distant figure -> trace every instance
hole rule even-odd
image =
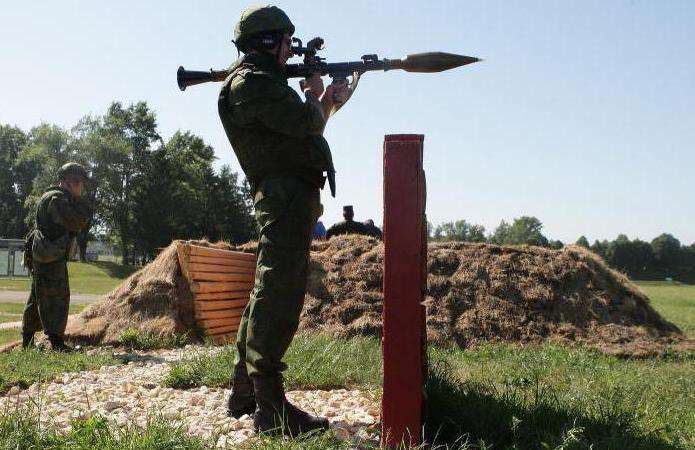
[[[354,221],[353,219],[354,215],[353,208],[350,204],[343,207],[343,213],[344,221],[336,223],[327,230],[326,236],[327,240],[334,236],[345,234],[357,234],[368,235],[370,234],[366,227],[363,223]]]
[[[313,237],[313,239],[318,240],[322,240],[326,238],[326,229],[324,225],[320,219],[316,224],[314,228]]]
[[[34,227],[31,234],[31,253],[28,259],[32,276],[31,292],[24,310],[22,324],[22,348],[27,349],[33,346],[35,333],[41,330],[46,334],[53,350],[60,352],[73,352],[73,348],[64,343],[64,334],[68,318],[70,295],[67,262],[76,235],[87,223],[92,213],[90,207],[82,195],[89,177],[86,170],[82,165],[72,162],[64,165],[58,170],[58,185],[49,187],[40,199],[36,208]]]
[[[371,219],[367,219],[364,223],[369,235],[381,240],[383,238],[382,231],[375,225],[373,220]]]

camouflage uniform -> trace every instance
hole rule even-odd
[[[368,221],[363,223],[367,231],[367,234],[374,237],[378,239],[383,239],[383,234],[380,228],[379,228],[370,221]]]
[[[234,371],[243,376],[275,376],[287,368],[282,359],[297,329],[305,295],[310,243],[314,226],[322,211],[319,192],[324,182],[323,171],[333,172],[333,166],[329,147],[322,134],[326,122],[316,106],[304,102],[288,84],[281,67],[274,56],[260,53],[247,53],[231,67],[232,72],[222,87],[218,104],[219,114],[230,142],[252,189],[256,219],[259,230],[255,284],[250,301],[244,312],[237,338],[238,357]]]
[[[50,187],[38,201],[35,220],[35,227],[41,230],[45,237],[53,241],[69,233],[70,238],[65,249],[65,256],[51,263],[40,263],[34,260],[32,264],[32,289],[23,313],[22,331],[23,335],[30,335],[43,329],[46,335],[63,337],[67,321],[70,298],[67,264],[68,255],[75,235],[87,222],[92,213],[84,200],[75,197],[63,187]]]
[[[326,234],[326,238],[329,239],[334,236],[345,234],[351,234],[372,235],[372,234],[363,223],[352,220],[345,220],[335,224],[328,229]]]

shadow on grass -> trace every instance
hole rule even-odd
[[[499,388],[491,383],[467,382],[461,383],[453,374],[453,370],[445,363],[439,362],[431,365],[425,387],[427,399],[426,405],[425,436],[427,442],[449,448],[512,449],[521,450],[564,449],[622,449],[681,450],[682,447],[675,446],[654,435],[643,433],[637,426],[638,413],[622,408],[618,393],[615,399],[594,399],[594,407],[580,409],[561,404],[552,390],[538,382],[528,380],[518,385]]]
[[[103,270],[111,277],[123,279],[129,276],[137,270],[137,268],[128,266],[121,265],[114,262],[108,261],[99,261],[95,262],[89,262],[88,264],[98,267]]]

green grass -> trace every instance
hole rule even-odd
[[[490,344],[466,351],[436,348],[430,350],[430,371],[427,382],[428,405],[426,431],[430,440],[452,449],[555,449],[634,449],[667,450],[695,449],[695,354],[684,354],[642,359],[617,359],[587,349],[549,344],[537,347],[518,347],[502,344]],[[381,353],[378,339],[365,338],[343,340],[326,337],[301,335],[296,337],[285,359],[289,366],[285,376],[288,389],[359,387],[380,394]],[[184,388],[201,385],[226,387],[233,362],[235,347],[229,345],[216,354],[204,352],[186,361],[174,363],[163,385]],[[695,329],[695,286],[640,282],[638,286],[645,291],[658,311],[692,336]],[[256,450],[285,449],[308,449],[323,450],[349,448],[327,434],[304,440],[286,440],[264,436],[247,444],[245,448]],[[28,372],[42,365],[41,371],[55,369],[57,373],[75,368],[60,368],[61,361],[43,361],[50,353],[28,352],[42,359],[5,360],[0,354],[0,372],[3,376],[19,364]],[[100,448],[128,448],[106,445],[119,430],[101,431],[94,429],[82,439]],[[140,430],[136,433],[149,433],[155,440],[134,448],[178,448],[163,434]],[[30,448],[34,438],[11,435],[8,441],[16,445],[7,448]],[[186,443],[191,448],[207,448],[211,443],[195,440]],[[43,443],[44,448],[84,448],[66,444],[62,447]],[[132,445],[131,437],[124,434],[119,438]],[[161,423],[153,425],[167,428],[170,434],[177,433]],[[26,379],[36,379],[36,372],[32,372]],[[31,434],[29,428],[18,433]]]
[[[53,379],[58,374],[66,372],[75,372],[96,369],[104,365],[112,365],[121,364],[122,362],[114,358],[110,354],[102,353],[91,355],[81,352],[77,352],[68,354],[48,351],[32,350],[28,351],[13,351],[0,353],[0,394],[4,393],[11,387],[15,385],[25,388],[37,381]]]
[[[475,438],[505,446],[521,440],[529,449],[532,442],[544,442],[559,446],[564,432],[578,427],[584,430],[581,434],[585,444],[594,443],[596,448],[695,448],[695,396],[695,358],[659,358],[639,360],[621,360],[586,350],[547,345],[537,348],[517,348],[507,345],[489,345],[464,352],[433,349],[432,361],[444,361],[463,390],[470,394],[472,403],[457,423],[469,424],[468,430]]]
[[[454,446],[454,441],[462,436],[471,444],[482,442],[493,448],[533,449],[538,448],[588,448],[593,443],[595,449],[676,449],[695,448],[695,366],[693,357],[667,357],[639,360],[623,360],[598,354],[594,351],[550,345],[520,348],[509,345],[487,345],[476,349],[464,351],[433,348],[429,355],[434,374],[429,384],[430,426],[433,435],[439,434],[439,443]],[[326,388],[357,386],[379,392],[381,359],[378,340],[365,338],[345,340],[299,335],[287,354],[286,386],[290,389]],[[188,361],[175,363],[163,383],[169,387],[227,386],[235,349],[230,345],[217,355],[202,354]]]
[[[68,262],[68,268],[71,291],[74,293],[102,295],[108,293],[134,271],[134,269],[111,262],[103,261],[90,263]],[[29,279],[0,279],[0,290],[10,290],[29,291],[31,287]]]
[[[4,323],[21,321],[23,312],[25,305],[21,303],[0,303],[0,323]],[[84,304],[71,304],[69,310],[69,314],[78,314],[88,305]]]
[[[560,449],[694,449],[695,444],[695,354],[685,354],[643,359],[619,359],[577,347],[572,348],[549,344],[538,347],[518,347],[502,344],[490,344],[466,351],[432,348],[430,354],[432,369],[428,383],[429,407],[427,432],[451,448]],[[381,381],[381,356],[378,340],[365,338],[342,340],[316,336],[297,336],[285,359],[289,367],[285,375],[288,389],[324,388],[357,386],[378,392]],[[202,354],[189,360],[173,364],[171,371],[163,382],[170,387],[227,386],[234,357],[234,346],[228,346],[216,355]],[[655,309],[685,330],[695,329],[693,286],[639,283],[651,298]]]
[[[285,384],[288,389],[326,389],[359,386],[369,389],[378,389],[381,383],[381,356],[378,340],[368,338],[355,338],[348,340],[335,339],[324,336],[297,335],[294,340],[284,360],[290,368],[285,372]],[[227,386],[236,351],[235,346],[231,345],[216,354],[203,353],[188,360],[172,363],[169,374],[163,379],[163,384],[168,387],[183,388],[205,385],[210,386]]]
[[[67,433],[59,433],[53,430],[39,427],[36,419],[37,415],[35,411],[25,410],[2,415],[0,419],[0,449],[87,450],[129,450],[133,449],[152,450],[201,450],[214,448],[214,442],[203,440],[188,436],[178,424],[156,418],[150,419],[145,427],[130,426],[123,428],[118,428],[111,425],[103,418],[99,417],[73,422],[71,430]]]
[[[636,283],[641,290],[649,297],[652,304],[664,317],[678,326],[687,335],[692,338],[695,338],[695,285],[687,285],[668,282],[654,281],[637,281]]]
[[[141,332],[133,328],[124,330],[119,339],[119,344],[132,350],[148,350],[166,348],[171,348],[184,346],[190,342],[187,334],[182,335],[160,336]]]
[[[8,343],[21,340],[20,330],[15,328],[8,329],[0,329],[0,345],[8,344]]]

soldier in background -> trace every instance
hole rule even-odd
[[[372,219],[368,219],[364,221],[364,224],[366,228],[369,235],[381,240],[383,238],[382,231],[375,225],[373,220]]]
[[[322,240],[326,238],[326,229],[322,221],[320,219],[316,224],[314,228],[313,238],[316,240]]]
[[[35,333],[43,329],[54,351],[69,352],[75,350],[64,343],[64,334],[67,323],[70,297],[67,262],[76,235],[85,225],[91,216],[91,210],[81,196],[88,176],[84,167],[76,163],[68,163],[61,167],[58,172],[59,184],[48,189],[39,200],[36,210],[34,229],[30,235],[31,245],[26,246],[31,250],[29,265],[32,275],[32,289],[24,310],[22,325],[23,348],[29,348],[33,343]]]
[[[328,229],[326,234],[326,238],[329,239],[334,236],[345,234],[357,234],[368,235],[370,234],[366,226],[363,223],[352,220],[354,216],[353,205],[345,205],[343,208],[343,214],[344,220],[335,224]]]

